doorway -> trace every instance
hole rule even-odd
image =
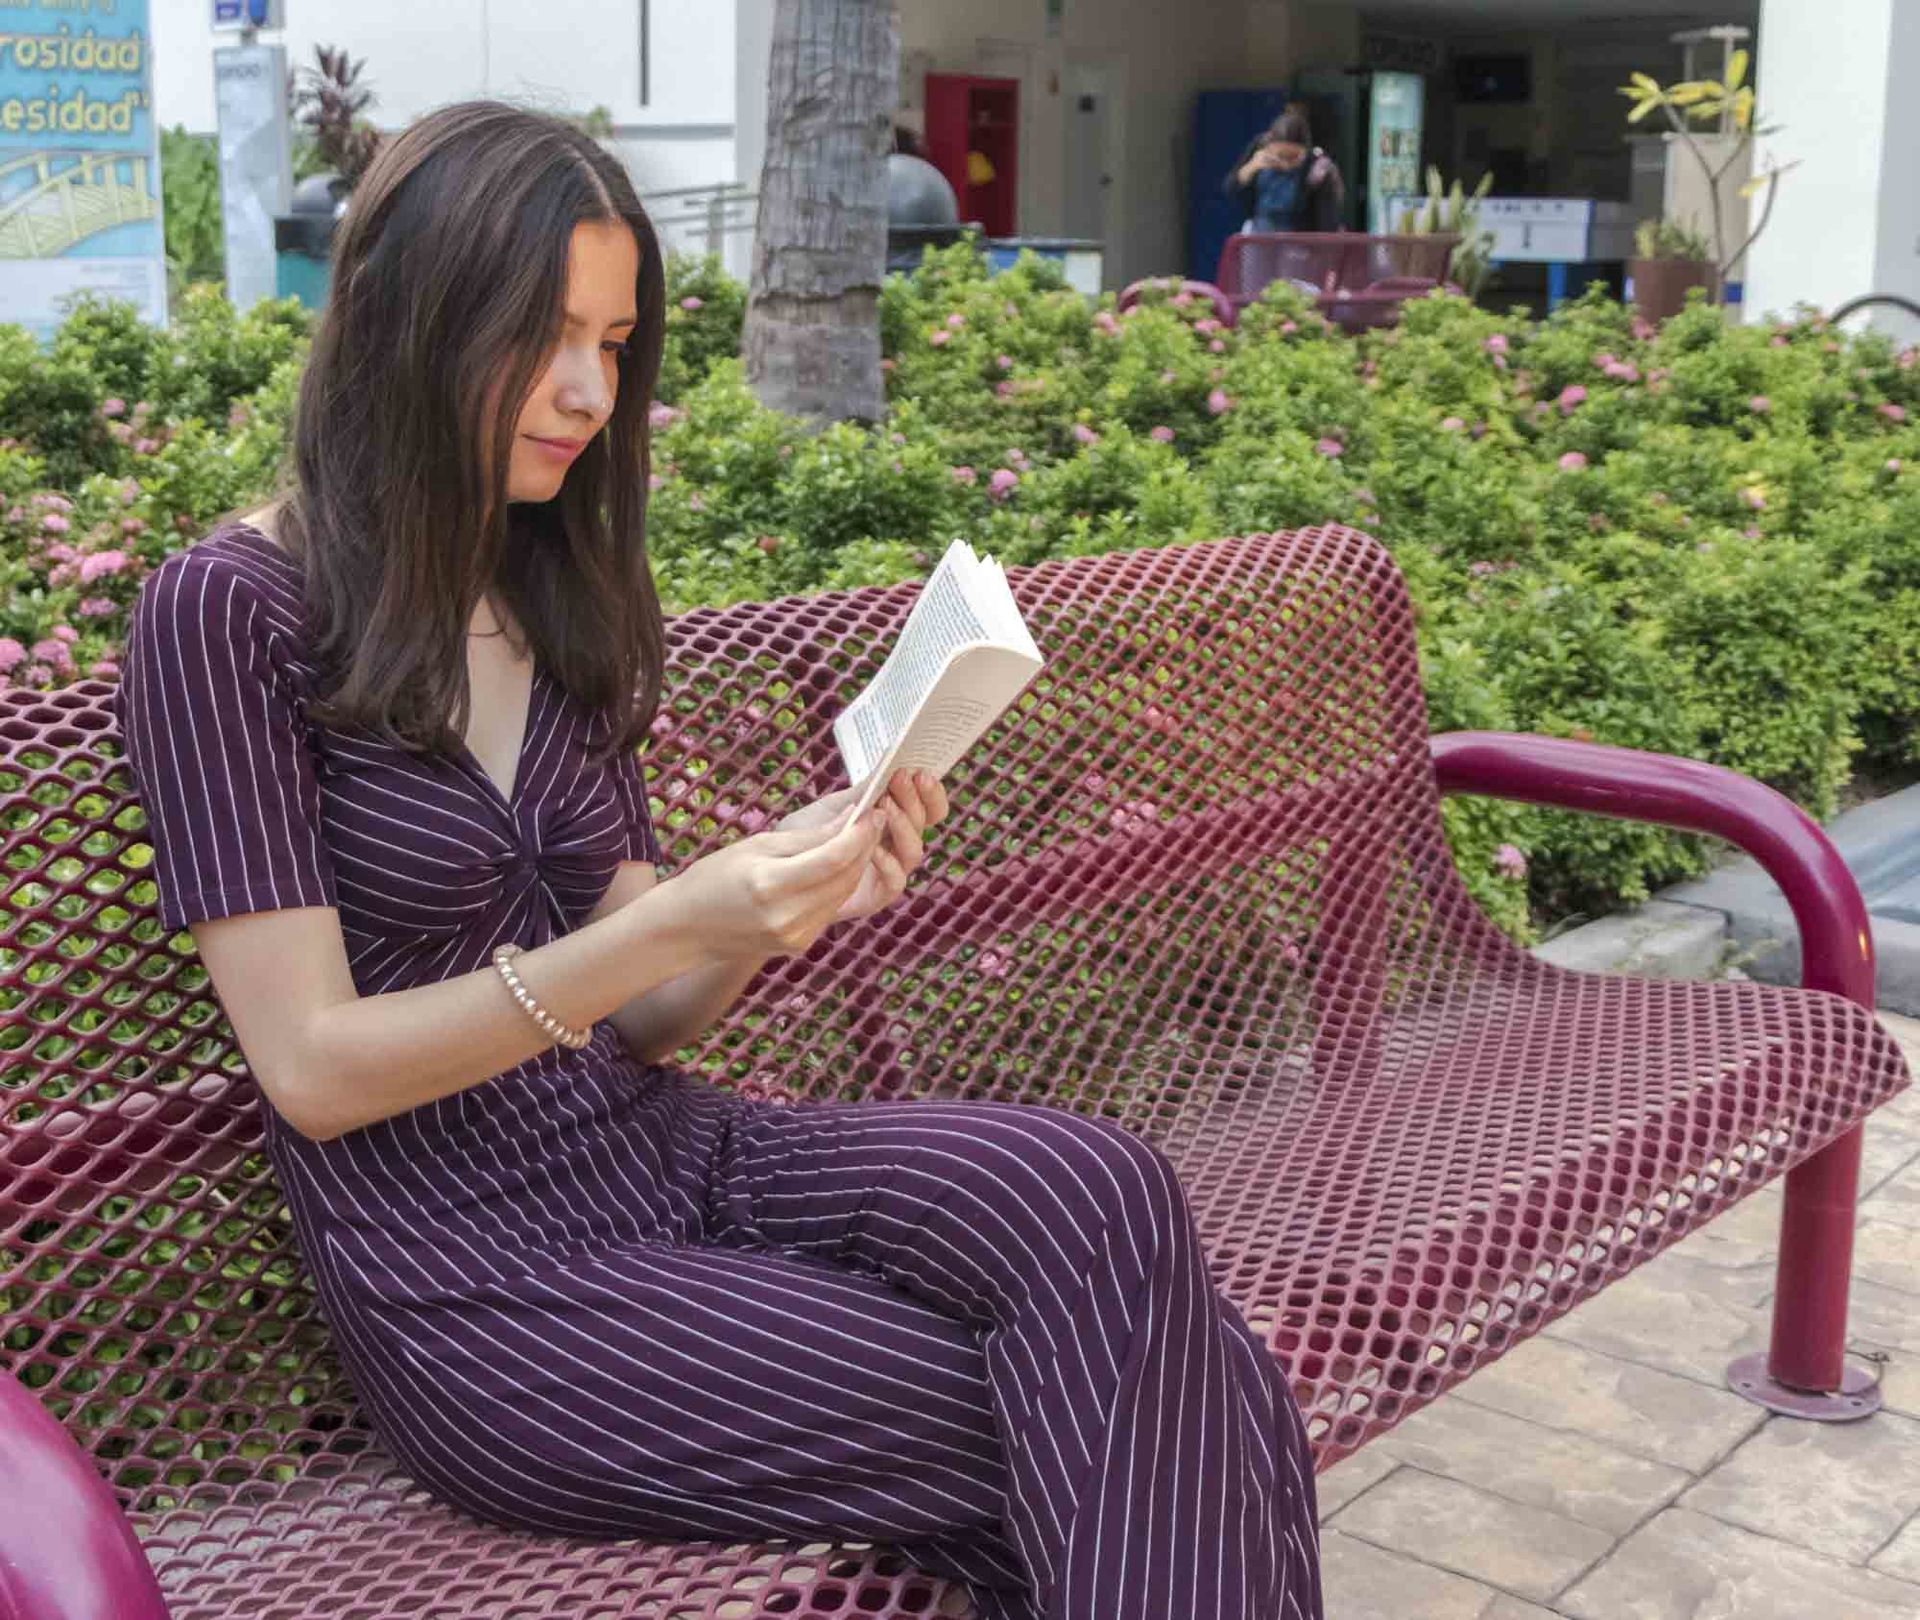
[[[1120,179],[1120,81],[1118,65],[1110,62],[1067,63],[1062,76],[1064,130],[1063,233],[1066,237],[1099,241],[1105,246],[1105,261],[1110,268],[1118,255],[1115,227]]]

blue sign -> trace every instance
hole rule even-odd
[[[213,0],[212,24],[216,30],[246,28],[278,28],[283,26],[276,0]]]
[[[0,322],[19,322],[43,337],[53,332],[73,295],[88,290],[133,301],[150,321],[166,319],[166,281],[156,123],[152,112],[149,0],[98,0],[84,11],[67,0],[12,0],[0,9]]]

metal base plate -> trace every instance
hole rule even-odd
[[[1836,1392],[1803,1391],[1780,1383],[1769,1376],[1765,1351],[1735,1360],[1726,1371],[1729,1386],[1744,1397],[1772,1411],[1786,1415],[1819,1422],[1846,1422],[1866,1418],[1881,1409],[1882,1397],[1877,1378],[1863,1369],[1850,1364],[1844,1368],[1842,1387]]]

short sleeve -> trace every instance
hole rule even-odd
[[[622,858],[662,866],[666,863],[658,842],[649,807],[647,786],[638,753],[630,749],[620,749],[611,767],[622,804],[626,840]]]
[[[320,834],[318,783],[290,677],[275,661],[265,606],[239,570],[190,550],[164,563],[144,584],[133,610],[116,704],[129,762],[149,824],[163,924],[171,928],[235,914],[337,904],[333,871]]]

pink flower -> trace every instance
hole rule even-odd
[[[1569,472],[1583,470],[1589,466],[1588,459],[1584,453],[1577,451],[1568,451],[1559,458],[1558,465],[1561,470]]]
[[[1210,413],[1216,416],[1224,414],[1233,408],[1234,401],[1223,389],[1216,387],[1208,395],[1207,406]]]
[[[656,492],[662,488],[666,480],[660,473],[650,473],[648,480],[649,491]]]
[[[1920,350],[1910,347],[1901,351],[1896,362],[1899,369],[1906,370],[1914,369],[1916,363],[1920,363]]]
[[[1224,330],[1223,323],[1214,317],[1205,317],[1193,323],[1193,328],[1196,333],[1210,336]]]
[[[148,437],[142,437],[135,440],[132,447],[136,454],[149,455],[156,453],[161,447],[161,441]]]
[[[1764,509],[1768,503],[1763,491],[1758,486],[1749,486],[1740,491],[1741,498],[1749,508],[1756,511]]]
[[[946,317],[946,324],[950,329],[958,330],[966,326],[966,320],[963,314],[954,311]]]
[[[997,364],[1002,371],[1011,371],[1016,364],[1012,356],[1002,354],[997,357]]]
[[[1610,379],[1631,383],[1639,380],[1639,370],[1628,362],[1612,361],[1602,369]]]
[[[1172,443],[1175,438],[1175,432],[1172,427],[1165,425],[1157,425],[1150,430],[1149,437],[1156,442],[1165,443]]]
[[[1013,397],[1015,391],[1014,384],[1007,380],[1003,380],[996,384],[995,391],[997,397],[1004,399]]]
[[[84,585],[122,572],[128,565],[128,559],[125,553],[117,550],[109,550],[90,555],[82,559],[79,566],[79,580]]]
[[[1029,457],[1019,446],[1008,448],[1005,459],[1016,468],[1026,468],[1029,464]]]
[[[19,641],[11,637],[0,637],[0,674],[9,673],[26,661],[28,654],[26,647]]]
[[[1082,446],[1092,446],[1100,443],[1100,435],[1086,423],[1075,423],[1072,432],[1073,436]]]
[[[1762,531],[1758,526],[1750,525],[1743,530],[1744,537],[1750,540],[1759,540],[1762,536]]]
[[[1893,403],[1883,403],[1878,408],[1880,414],[1893,423],[1902,423],[1906,420],[1907,412],[1903,406]]]
[[[1884,464],[1886,472],[1896,475],[1902,470],[1902,461],[1897,458],[1890,458]]]
[[[1749,401],[1749,409],[1754,413],[1763,415],[1769,413],[1772,407],[1770,397],[1763,395],[1755,395]]]
[[[672,425],[681,418],[682,413],[670,405],[655,401],[649,408],[649,427],[655,430],[662,430]]]
[[[933,331],[930,335],[929,342],[933,347],[943,347],[949,343],[952,333],[942,327]]]
[[[1501,875],[1511,879],[1520,879],[1526,876],[1528,869],[1527,859],[1523,852],[1511,844],[1502,844],[1496,853],[1495,865]]]
[[[978,476],[974,468],[969,465],[954,466],[950,469],[951,475],[956,483],[969,486],[977,484]]]
[[[73,666],[72,656],[67,644],[60,639],[48,637],[35,644],[31,651],[32,657],[63,673],[70,672]]]
[[[1227,346],[1225,340],[1218,338],[1214,338],[1209,342],[1208,349],[1214,353],[1225,353]]]
[[[113,659],[101,659],[90,666],[89,674],[101,678],[110,678],[118,676],[120,672],[120,665]]]
[[[892,357],[887,357],[882,359],[881,366],[883,373],[891,374],[897,370],[897,361]]]
[[[84,599],[77,605],[75,611],[78,616],[84,618],[100,618],[109,617],[117,611],[117,604],[110,599],[97,597]]]
[[[1279,330],[1281,336],[1289,336],[1298,332],[1299,328],[1298,323],[1291,320],[1286,320],[1281,323]]]
[[[691,313],[704,307],[704,300],[696,295],[689,295],[680,299],[680,308]]]
[[[100,409],[100,414],[111,419],[124,415],[127,409],[126,403],[123,399],[116,397],[110,397],[102,402]]]
[[[1441,421],[1440,426],[1443,431],[1452,432],[1459,432],[1464,431],[1466,425],[1463,419],[1457,416],[1448,416]]]
[[[1501,355],[1505,354],[1509,348],[1508,339],[1502,334],[1496,333],[1491,335],[1484,340],[1483,347],[1490,354]]]
[[[1166,369],[1160,375],[1160,380],[1163,385],[1172,385],[1177,382],[1177,373],[1171,369]]]
[[[1009,497],[1020,481],[1019,474],[1011,469],[996,469],[989,480],[989,493],[993,499],[1002,501]]]
[[[44,531],[51,533],[63,533],[68,532],[71,526],[68,519],[56,512],[50,512],[41,519],[41,526]]]
[[[1337,440],[1329,437],[1320,439],[1315,446],[1317,453],[1323,457],[1330,459],[1338,459],[1344,455],[1344,446]]]
[[[688,510],[695,512],[704,511],[706,504],[703,497],[698,492],[690,493],[687,499]]]
[[[1557,402],[1563,415],[1570,415],[1588,398],[1588,391],[1583,385],[1571,384],[1562,390]]]
[[[1171,301],[1175,307],[1190,307],[1194,301],[1192,294],[1184,290],[1174,295]]]
[[[59,625],[52,630],[51,637],[70,646],[79,640],[79,633],[68,625]]]
[[[1093,323],[1097,330],[1106,335],[1117,335],[1119,328],[1118,323],[1114,315],[1109,311],[1102,310],[1094,316]]]
[[[1785,334],[1775,334],[1770,341],[1770,346],[1777,348],[1784,348],[1789,346],[1790,339]]]

